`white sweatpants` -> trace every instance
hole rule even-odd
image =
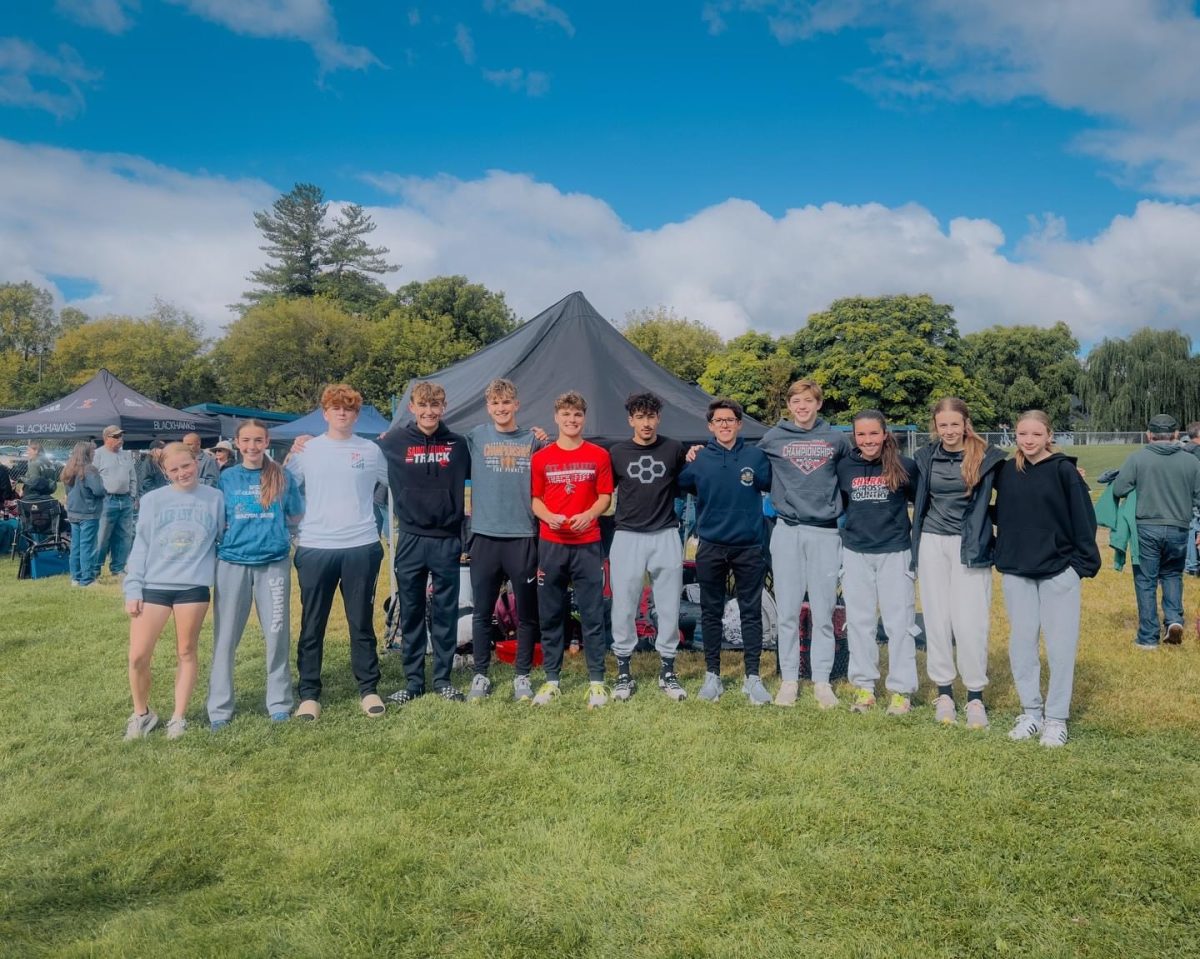
[[[842,588],[846,604],[849,657],[848,679],[856,687],[873,689],[880,676],[877,636],[877,609],[888,637],[888,673],[885,685],[890,692],[909,695],[919,688],[915,654],[915,602],[913,576],[910,570],[910,550],[868,555],[844,548],[842,555]]]
[[[968,691],[981,691],[987,686],[987,656],[992,580],[992,567],[973,568],[961,564],[961,536],[922,533],[919,545],[918,578],[927,644],[927,674],[936,685],[952,685],[957,672]]]
[[[778,660],[783,681],[798,681],[800,663],[799,620],[805,592],[809,598],[812,626],[810,657],[813,683],[828,683],[835,659],[833,615],[837,594],[838,574],[841,563],[841,540],[837,529],[801,525],[790,526],[779,519],[771,536],[771,553],[775,597],[778,609]]]
[[[1013,678],[1024,712],[1040,716],[1044,710],[1046,718],[1066,721],[1069,713],[1080,627],[1081,586],[1079,577],[1072,568],[1068,567],[1054,577],[1034,579],[1008,574],[1002,575],[1002,589],[1010,623],[1009,654]],[[1041,692],[1041,666],[1039,652],[1039,632],[1043,632],[1049,671],[1049,685],[1044,702]]]
[[[631,656],[637,644],[636,617],[645,577],[649,573],[657,620],[656,650],[663,658],[674,658],[679,644],[678,620],[682,585],[682,546],[677,528],[672,527],[647,534],[617,529],[609,552],[610,580],[613,597],[612,612],[613,654],[623,658]]]

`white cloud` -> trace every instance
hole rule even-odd
[[[1084,343],[1149,325],[1181,328],[1200,343],[1200,272],[1194,266],[1200,243],[1200,205],[1145,201],[1092,237],[1074,241],[1054,215],[1044,216],[1018,244],[1018,256],[1005,255],[1002,230],[988,220],[960,217],[944,225],[919,204],[890,208],[878,204],[805,206],[774,217],[750,201],[731,199],[655,229],[633,230],[601,198],[564,191],[521,174],[493,172],[475,181],[376,174],[368,181],[394,198],[367,210],[379,226],[371,241],[389,247],[402,272],[387,279],[392,285],[442,274],[460,273],[505,293],[520,315],[531,316],[574,289],[582,289],[606,316],[620,319],[628,310],[663,303],[730,336],[751,328],[778,334],[799,329],[807,316],[843,296],[925,292],[954,305],[962,331],[998,324],[1067,322]],[[51,289],[50,276],[73,276],[96,284],[96,293],[75,304],[94,315],[109,312],[144,314],[159,296],[194,314],[213,335],[232,317],[226,309],[248,286],[244,276],[264,262],[251,213],[268,207],[280,191],[270,184],[189,174],[124,155],[79,153],[0,140],[0,282],[28,280]]]
[[[501,10],[559,26],[570,36],[574,36],[575,28],[566,12],[561,8],[544,0],[484,0],[484,9],[490,11]]]
[[[463,23],[457,23],[455,31],[455,43],[465,63],[470,64],[474,64],[476,59],[476,55],[474,43],[472,35],[469,29]]]
[[[49,275],[66,275],[91,281],[99,287],[93,295],[75,304],[93,316],[108,313],[145,314],[159,296],[193,313],[213,333],[230,320],[226,305],[236,301],[248,286],[243,277],[261,262],[260,239],[252,223],[252,211],[267,208],[279,192],[259,181],[232,181],[183,173],[136,157],[117,154],[89,154],[0,140],[0,281],[30,281],[53,290]]]
[[[534,70],[526,71],[520,67],[504,70],[483,70],[482,75],[487,82],[535,97],[543,96],[549,91],[550,83],[549,77],[546,73]]]
[[[56,53],[49,53],[33,44],[15,37],[0,38],[0,105],[30,108],[43,110],[61,119],[71,118],[81,112],[85,104],[83,88],[97,82],[101,73],[88,69],[74,50],[66,45],[60,45]]]
[[[380,64],[373,53],[365,47],[345,45],[338,38],[338,29],[328,0],[267,0],[263,2],[248,2],[244,0],[168,0],[173,4],[184,7],[191,13],[226,27],[236,33],[262,38],[279,37],[299,40],[311,46],[324,73],[342,68],[361,69]]]
[[[129,29],[133,24],[131,13],[140,8],[139,0],[56,0],[55,9],[61,14],[84,26],[95,27],[112,34],[120,34]]]
[[[735,11],[763,16],[776,39],[786,44],[849,28],[871,30],[881,61],[854,79],[869,90],[906,97],[936,95],[1002,102],[1033,95],[1063,109],[1081,111],[1110,125],[1077,141],[1077,147],[1119,164],[1161,194],[1200,196],[1200,152],[1195,150],[1200,124],[1200,18],[1193,3],[1180,0],[1017,0],[1007,3],[964,3],[959,0],[919,0],[904,4],[883,0],[711,0],[700,12],[712,33],[721,33]]]

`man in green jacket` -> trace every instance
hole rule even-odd
[[[1151,650],[1158,648],[1164,620],[1166,624],[1165,642],[1178,645],[1183,637],[1182,584],[1193,507],[1200,506],[1200,460],[1178,444],[1178,424],[1169,414],[1158,414],[1149,420],[1146,445],[1126,460],[1113,484],[1113,495],[1118,500],[1137,490],[1136,512],[1139,562],[1132,566],[1139,619],[1135,643],[1138,649]],[[1162,592],[1162,621],[1158,613],[1158,587]]]

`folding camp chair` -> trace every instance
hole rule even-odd
[[[70,544],[69,530],[62,505],[52,497],[34,497],[18,501],[18,527],[14,543],[14,553],[20,557],[18,579],[36,578],[67,573]]]

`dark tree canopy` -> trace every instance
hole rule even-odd
[[[1079,380],[1079,396],[1086,413],[1086,429],[1109,431],[1143,431],[1151,415],[1167,412],[1183,424],[1200,419],[1200,360],[1192,355],[1190,338],[1179,331],[1143,328],[1126,339],[1105,339],[1087,354]]]
[[[1024,325],[1007,327],[997,326],[963,336],[963,359],[966,370],[991,398],[995,409],[996,422],[1014,425],[1020,413],[1030,409],[1041,409],[1049,415],[1056,428],[1069,429],[1072,399],[1081,369],[1077,355],[1079,344],[1067,325],[1061,321],[1048,328]]]
[[[320,187],[306,183],[297,183],[293,190],[277,199],[269,210],[255,212],[254,221],[265,242],[260,248],[268,255],[269,263],[247,276],[258,287],[243,295],[249,305],[276,298],[305,298],[324,294],[344,301],[352,312],[364,312],[377,304],[387,293],[375,276],[399,269],[383,260],[387,247],[370,247],[365,238],[377,228],[370,217],[356,204],[347,205],[331,222],[327,222],[329,205]],[[248,309],[244,303],[238,309]]]

